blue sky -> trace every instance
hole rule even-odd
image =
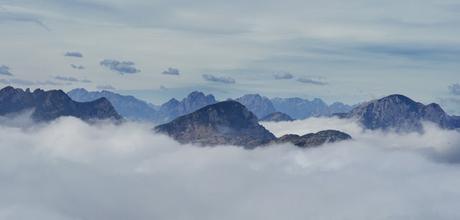
[[[329,1],[292,0],[280,1],[224,1],[78,0],[0,0],[0,83],[23,87],[61,88],[67,90],[81,86],[91,90],[99,88],[115,88],[118,92],[135,95],[157,104],[173,96],[180,97],[193,90],[201,90],[215,94],[220,98],[234,97],[247,93],[259,93],[272,97],[298,96],[305,98],[321,97],[329,102],[336,101],[354,103],[395,93],[401,93],[424,102],[439,102],[450,112],[460,114],[460,96],[448,87],[460,82],[460,3],[452,0],[435,1],[431,0],[375,1],[371,0]],[[294,77],[287,79],[274,77],[288,73]]]

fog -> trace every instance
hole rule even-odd
[[[425,134],[401,134],[363,131],[355,122],[336,119],[309,119],[302,121],[274,123],[265,123],[264,126],[278,136],[288,133],[302,134],[327,129],[339,129],[352,135],[354,140],[308,149],[301,149],[289,144],[277,145],[250,150],[232,146],[204,147],[181,145],[165,136],[152,133],[150,124],[128,123],[119,126],[106,123],[90,125],[73,118],[62,118],[49,124],[19,126],[23,120],[16,119],[13,123],[0,119],[0,219],[98,219],[188,219],[340,219],[460,219],[460,174],[459,167],[460,132],[442,130],[431,124],[425,124]]]

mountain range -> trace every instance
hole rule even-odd
[[[152,105],[130,96],[124,96],[106,91],[98,92],[90,92],[81,89],[73,90],[67,94],[60,90],[45,91],[37,88],[33,92],[29,89],[23,90],[9,86],[0,90],[0,116],[9,116],[29,110],[33,110],[31,116],[34,121],[50,121],[62,116],[72,116],[87,121],[112,119],[119,122],[122,118],[118,113],[116,108],[133,119],[142,120],[146,117],[153,120],[166,122],[154,128],[157,132],[164,133],[183,143],[195,143],[203,145],[218,145],[223,144],[243,146],[249,148],[266,145],[272,143],[282,143],[289,142],[300,147],[309,147],[316,146],[326,143],[352,139],[349,135],[339,131],[329,130],[300,136],[290,134],[277,138],[260,124],[255,111],[261,115],[274,110],[268,98],[257,95],[247,95],[235,100],[219,102],[211,95],[206,95],[200,92],[193,92],[180,101],[173,99],[156,108]],[[423,132],[423,122],[427,121],[435,124],[444,129],[460,129],[460,117],[448,115],[438,104],[434,103],[426,105],[415,101],[405,96],[396,94],[360,104],[347,113],[334,114],[334,116],[358,121],[364,128],[373,130],[414,131]],[[260,121],[287,121],[292,120],[289,115],[281,112],[273,112],[263,117]],[[117,107],[112,106],[110,99],[115,103]],[[76,99],[81,101],[74,101],[69,95]]]
[[[212,94],[206,95],[202,92],[194,91],[180,101],[174,98],[159,106],[156,106],[131,96],[127,96],[108,91],[89,91],[80,88],[72,90],[67,94],[76,101],[84,102],[91,101],[104,97],[108,99],[119,113],[124,117],[131,120],[142,121],[149,121],[159,124],[168,122],[178,117],[192,112],[198,109],[217,102],[215,98]],[[247,94],[234,100],[236,100],[244,105],[260,119],[276,112],[284,113],[293,119],[304,119],[310,117],[325,116],[329,116],[335,113],[342,113],[347,112],[353,108],[351,106],[337,102],[329,106],[320,99],[315,99],[311,101],[299,98],[276,98],[272,99],[256,94]]]
[[[425,121],[433,123],[444,129],[453,129],[460,128],[460,117],[448,115],[438,104],[434,103],[427,105],[415,101],[403,95],[394,94],[386,97],[361,104],[357,106],[348,113],[336,115],[342,118],[355,119],[365,128],[373,130],[380,129],[384,130],[407,131],[422,131],[423,129],[422,123]]]
[[[274,98],[270,100],[277,111],[284,113],[288,115],[294,119],[304,119],[312,117],[330,116],[336,113],[346,113],[350,111],[353,107],[339,102],[336,102],[328,106],[322,99],[316,98],[310,101],[310,100],[298,98]]]
[[[227,145],[234,145],[252,149],[256,147],[263,146],[274,143],[285,143],[289,142],[300,147],[309,147],[318,146],[327,143],[337,142],[351,139],[350,135],[337,131],[324,131],[313,134],[308,134],[303,136],[293,135],[288,135],[278,139],[270,132],[258,123],[258,117],[238,101],[229,100],[207,106],[189,114],[180,117],[168,123],[155,127],[155,131],[166,134],[181,143],[188,143],[199,144],[204,146]]]
[[[5,116],[20,113],[28,110],[32,110],[31,118],[35,121],[39,122],[44,121],[50,121],[62,116],[71,116],[79,118],[86,121],[97,120],[121,120],[122,118],[115,110],[110,102],[105,98],[100,98],[90,102],[77,102],[73,100],[65,93],[61,90],[54,90],[46,91],[39,89],[37,89],[32,92],[28,89],[24,90],[9,86],[0,90],[0,115]]]

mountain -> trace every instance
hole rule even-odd
[[[259,118],[262,118],[266,116],[271,113],[276,112],[276,110],[271,101],[266,97],[261,96],[258,94],[248,94],[236,99],[236,100],[245,106]]]
[[[346,134],[346,133],[334,130],[324,130],[326,131],[321,131],[317,133],[312,133],[301,136],[291,134],[285,135],[277,139],[274,143],[291,143],[299,147],[305,148],[308,147],[316,147],[322,145],[326,143],[333,143],[352,139],[350,135]]]
[[[91,92],[81,88],[72,90],[67,94],[76,101],[92,101],[102,97],[107,98],[113,105],[117,111],[124,117],[131,120],[140,121],[147,121],[154,122],[159,124],[168,122],[178,117],[192,112],[207,105],[217,103],[213,95],[205,95],[204,93],[195,91],[191,93],[186,97],[180,101],[174,98],[160,106],[157,106],[138,99],[132,96],[127,96],[104,90]]]
[[[168,122],[178,117],[195,111],[199,109],[208,105],[215,104],[217,101],[213,95],[206,95],[202,92],[194,91],[181,101],[179,101],[173,98],[159,107],[158,112],[156,118],[156,122],[161,123]]]
[[[259,121],[272,122],[290,121],[293,121],[293,119],[288,115],[281,112],[275,112],[266,116],[259,120]]]
[[[73,100],[65,93],[61,90],[54,90],[46,91],[39,89],[32,92],[28,89],[27,90],[17,89],[9,86],[0,90],[0,115],[6,115],[18,113],[31,109],[33,110],[31,117],[35,121],[50,121],[62,116],[73,116],[87,121],[94,120],[102,120],[107,119],[120,120],[122,118],[116,111],[111,104],[106,98],[102,98],[89,102],[77,102]]]
[[[82,88],[70,90],[67,94],[74,100],[80,102],[87,102],[96,100],[104,97],[110,101],[117,112],[127,119],[138,121],[156,121],[156,111],[151,104],[144,101],[138,99],[132,96],[127,96],[104,90],[102,91],[94,91],[90,92]]]
[[[209,105],[194,112],[180,117],[174,120],[169,123],[158,126],[154,129],[158,132],[164,133],[172,137],[181,143],[196,143],[207,146],[222,145],[236,145],[251,148],[269,143],[276,139],[275,136],[258,123],[258,118],[243,105],[235,101],[225,101]]]
[[[341,113],[350,111],[352,108],[351,106],[338,102],[331,105],[327,105],[322,99],[316,98],[311,101],[305,99],[297,98],[272,98],[271,101],[277,111],[283,112],[295,119],[303,119],[311,117],[329,116],[335,113]]]
[[[460,128],[459,117],[447,115],[439,105],[434,103],[427,105],[422,104],[402,95],[391,95],[386,97],[359,105],[347,114],[338,115],[344,118],[348,118],[357,119],[366,129],[380,129],[384,130],[393,129],[397,131],[422,131],[422,122],[427,121],[432,122],[443,128],[449,129]]]

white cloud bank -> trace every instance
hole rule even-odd
[[[426,135],[411,134],[407,135],[383,134],[376,132],[362,132],[355,124],[342,120],[313,119],[288,123],[264,124],[277,135],[285,133],[303,133],[328,128],[342,129],[355,136],[352,141],[310,149],[300,149],[286,144],[253,150],[227,146],[204,148],[178,144],[164,136],[152,134],[149,125],[129,123],[119,126],[100,124],[91,126],[72,118],[63,118],[48,125],[23,128],[16,126],[6,126],[3,119],[0,132],[0,219],[219,219],[460,219],[460,189],[460,171],[457,163],[449,163],[459,147],[460,133],[453,131],[443,131],[428,125]]]

